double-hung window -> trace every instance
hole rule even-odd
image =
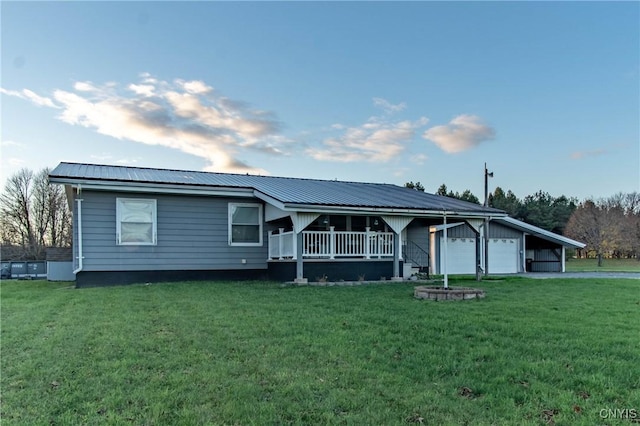
[[[156,230],[157,224],[157,205],[155,199],[116,198],[116,234],[117,244],[122,245],[155,245],[157,242]]]
[[[262,205],[250,203],[229,203],[228,207],[229,245],[250,246],[262,246]]]

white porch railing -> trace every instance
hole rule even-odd
[[[284,228],[281,228],[278,234],[274,234],[270,230],[268,239],[269,243],[269,258],[273,259],[296,258],[296,237],[294,231],[284,232]]]
[[[342,231],[335,231],[332,226],[330,231],[302,231],[302,256],[308,258],[326,258],[333,259],[339,257],[357,257],[370,258],[393,257],[394,236],[393,232],[373,232],[368,229],[364,232]],[[281,232],[277,234],[269,233],[269,259],[296,258],[296,237],[294,232]]]

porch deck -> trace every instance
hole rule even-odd
[[[367,229],[363,232],[349,231],[336,231],[332,228],[328,231],[302,231],[302,257],[319,259],[354,258],[374,259],[393,258],[394,254],[394,234],[390,232],[373,232]],[[296,234],[292,231],[285,232],[281,229],[277,234],[270,232],[268,237],[269,245],[269,260],[296,259],[298,251]]]

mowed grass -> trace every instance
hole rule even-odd
[[[593,258],[583,259],[573,259],[573,258],[566,261],[566,271],[569,272],[640,272],[640,260],[636,259],[621,259],[607,258],[603,259],[601,268],[597,266],[597,259]]]
[[[65,285],[38,281],[2,281],[1,286],[1,416],[3,425],[49,424],[178,425],[230,424],[431,424],[444,425],[533,424],[612,424],[629,425],[634,412],[640,412],[640,280],[596,280],[511,278],[477,283],[488,292],[484,300],[460,302],[423,301],[414,299],[412,283],[374,284],[356,287],[292,287],[274,283],[224,283],[196,282],[85,289],[64,289]],[[454,281],[450,285],[470,285],[470,281]]]

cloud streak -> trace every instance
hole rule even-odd
[[[8,90],[0,87],[0,93],[10,96],[16,97],[27,100],[33,103],[38,106],[55,108],[56,106],[50,98],[40,96],[28,89],[24,89],[20,91]]]
[[[68,124],[90,128],[101,134],[146,144],[166,146],[204,159],[208,162],[206,170],[216,171],[266,174],[265,170],[250,167],[236,157],[239,151],[248,150],[276,155],[283,154],[282,146],[287,144],[288,140],[280,135],[280,124],[273,114],[251,109],[247,104],[218,95],[214,89],[200,80],[188,81],[178,79],[171,82],[159,80],[148,74],[143,74],[139,82],[129,84],[124,87],[113,83],[98,85],[91,82],[76,82],[73,91],[55,90],[51,98],[43,97],[29,90],[13,91],[1,89],[4,94],[28,100],[37,105],[60,109],[59,119]]]
[[[595,149],[597,150],[585,151],[578,151],[572,152],[569,157],[573,160],[581,160],[590,157],[597,157],[608,154],[608,151],[604,149]]]
[[[439,148],[448,153],[457,153],[469,150],[476,147],[482,143],[491,140],[495,138],[495,130],[489,126],[483,123],[479,116],[463,114],[455,117],[448,124],[444,125],[435,126],[424,132],[423,137],[435,143]]]

